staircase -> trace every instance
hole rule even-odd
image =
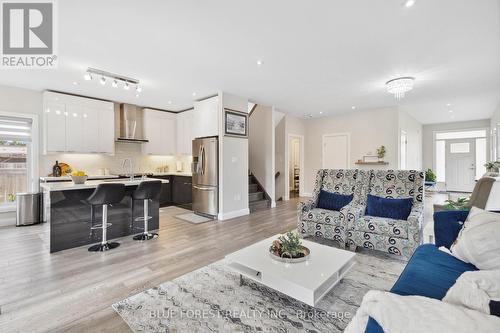
[[[271,204],[271,200],[267,196],[265,192],[256,179],[253,175],[249,175],[249,205],[250,213],[257,211],[266,209],[270,208]]]

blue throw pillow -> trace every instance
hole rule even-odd
[[[347,205],[351,202],[353,198],[353,194],[349,195],[344,195],[321,190],[320,192],[318,204],[318,208],[320,208],[329,210],[340,211],[343,207]]]
[[[395,219],[400,220],[407,220],[412,208],[413,202],[413,198],[401,198],[403,199],[385,198],[376,196],[368,194],[366,211],[365,214],[371,216],[387,218]]]

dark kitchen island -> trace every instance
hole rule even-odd
[[[50,225],[50,253],[100,242],[101,234],[101,229],[95,229],[91,239],[91,209],[86,200],[100,183],[123,183],[126,187],[126,197],[118,204],[108,207],[108,223],[113,224],[107,229],[108,240],[141,233],[143,230],[136,228],[142,226],[142,222],[134,222],[135,230],[130,229],[130,224],[132,217],[132,204],[131,195],[141,181],[151,181],[160,179],[149,178],[142,180],[132,180],[124,179],[97,181],[88,181],[84,184],[76,184],[72,182],[50,183],[44,183],[40,185],[43,191],[46,220]],[[157,199],[149,203],[149,215],[153,217],[149,221],[148,230],[157,230],[159,226],[159,203]],[[143,201],[134,201],[134,218],[143,216]],[[102,220],[102,209],[97,208],[95,212],[95,223],[100,224]],[[160,180],[165,183],[169,180]]]

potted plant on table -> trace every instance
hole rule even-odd
[[[303,246],[300,239],[298,235],[292,232],[289,232],[284,235],[279,236],[277,240],[274,240],[269,250],[269,251],[273,258],[281,261],[292,262],[299,262],[304,260],[310,253],[309,249]]]

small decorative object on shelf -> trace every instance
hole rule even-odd
[[[384,160],[382,159],[384,158],[386,153],[386,149],[384,145],[383,145],[378,148],[377,149],[377,155],[380,160]]]
[[[281,236],[276,240],[274,240],[269,250],[270,254],[272,258],[278,261],[289,263],[293,263],[302,262],[306,260],[310,253],[310,250],[302,245],[301,246],[301,241],[298,235],[292,232],[288,232],[287,234]]]
[[[363,155],[363,162],[366,163],[375,163],[379,162],[379,160],[378,156],[369,155],[365,155],[364,157]]]

